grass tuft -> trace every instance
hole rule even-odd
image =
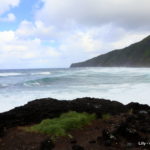
[[[59,118],[49,119],[43,120],[41,123],[25,129],[27,131],[33,132],[37,132],[46,134],[50,135],[55,138],[56,137],[60,136],[64,136],[68,135],[69,131],[76,128],[81,128],[85,125],[90,123],[91,121],[96,119],[96,115],[95,114],[81,113],[76,112],[72,111],[67,113],[62,114]]]
[[[103,120],[109,120],[111,117],[111,115],[107,113],[105,114],[103,114],[102,117]]]

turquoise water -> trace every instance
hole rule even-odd
[[[75,98],[88,96],[93,97],[102,98],[120,101],[125,104],[129,103],[131,101],[137,101],[137,102],[150,104],[149,96],[150,88],[150,68],[112,68],[106,67],[102,68],[79,68],[57,69],[40,69],[18,70],[0,70],[0,112],[6,111],[13,108],[17,106],[23,105],[29,101],[39,98],[49,97],[56,98],[61,100],[65,99],[70,100]]]

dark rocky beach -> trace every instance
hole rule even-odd
[[[110,150],[120,150],[133,149],[138,150],[143,149],[147,150],[150,149],[150,108],[148,105],[144,105],[137,103],[131,103],[124,105],[116,101],[112,101],[103,99],[90,98],[86,97],[84,98],[79,98],[71,101],[59,100],[54,99],[50,98],[40,99],[32,101],[25,105],[13,109],[7,112],[0,113],[0,150],[52,150],[50,149],[59,150]],[[90,124],[81,129],[76,129],[71,132],[72,138],[66,137],[61,137],[57,138],[55,142],[51,141],[51,137],[42,134],[25,132],[22,127],[33,125],[42,121],[43,119],[59,117],[63,113],[68,111],[85,112],[90,113],[94,113],[97,115],[97,119]],[[103,119],[102,116],[104,114],[109,114],[112,116],[107,120]]]

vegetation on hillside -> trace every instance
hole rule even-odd
[[[105,54],[101,55],[98,56],[83,62],[77,63],[72,64],[71,67],[121,67],[119,66],[128,67],[150,67],[150,36],[147,37],[141,41],[131,45],[122,49],[116,50],[114,50]]]

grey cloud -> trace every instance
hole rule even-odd
[[[48,24],[54,24],[60,27],[61,25],[61,27],[69,22],[76,22],[77,24],[81,24],[87,26],[98,26],[111,23],[115,24],[116,26],[120,26],[127,29],[133,29],[137,28],[149,29],[150,19],[150,1],[148,0],[81,0],[50,0],[52,1],[46,0],[42,0],[43,4],[41,8],[37,11],[37,16],[35,17],[44,21]]]

